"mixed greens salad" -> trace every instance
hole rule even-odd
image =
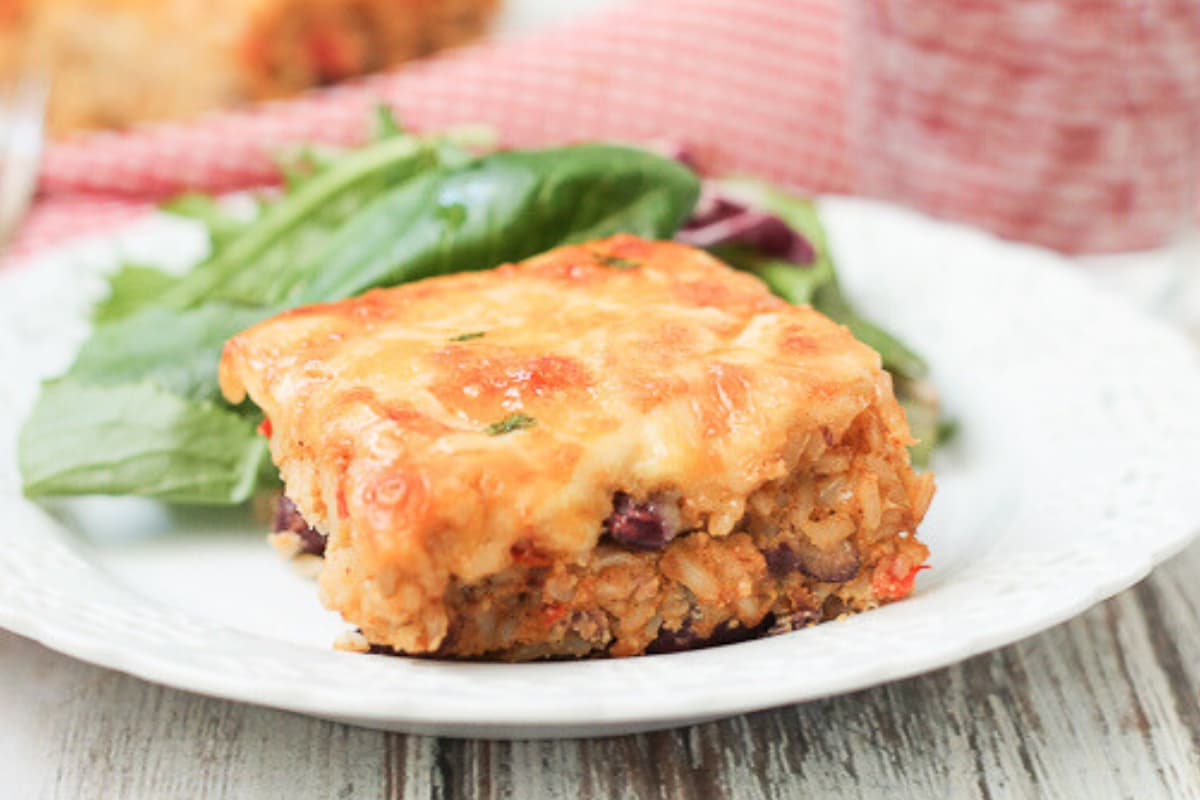
[[[626,232],[658,240],[678,236],[761,278],[775,293],[793,303],[811,303],[882,354],[920,443],[913,458],[923,464],[942,434],[935,393],[925,381],[926,365],[920,357],[884,330],[858,315],[842,292],[814,204],[751,180],[703,181],[681,161],[635,147],[605,144],[491,152],[475,131],[422,137],[404,132],[383,109],[372,142],[355,150],[301,148],[282,156],[283,190],[257,198],[258,212],[248,218],[230,214],[216,198],[191,194],[166,203],[164,211],[201,221],[208,231],[211,254],[191,271],[177,278],[150,265],[128,264],[111,276],[109,296],[94,309],[94,330],[65,374],[46,383],[20,434],[19,464],[27,495],[129,494],[182,503],[237,505],[278,480],[258,428],[263,415],[249,403],[231,407],[220,396],[216,369],[223,344],[232,335],[287,308],[350,297],[371,288],[516,261],[560,245]]]

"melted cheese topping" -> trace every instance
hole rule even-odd
[[[271,419],[271,449],[292,497],[309,522],[331,535],[323,584],[326,602],[365,625],[383,625],[387,607],[410,609],[384,626],[403,629],[424,613],[424,633],[398,639],[419,645],[437,640],[445,626],[418,607],[437,604],[451,576],[470,583],[509,567],[531,552],[559,559],[579,558],[595,545],[617,489],[639,498],[660,490],[680,493],[686,518],[703,521],[714,536],[728,533],[742,515],[746,496],[796,464],[786,448],[805,433],[837,437],[871,404],[883,404],[894,421],[898,444],[908,436],[877,354],[812,308],[791,306],[772,296],[758,280],[684,245],[621,236],[554,251],[490,271],[443,277],[281,314],[242,333],[227,344],[220,367],[221,389],[232,403],[249,394]],[[487,431],[518,413],[533,419],[529,426],[494,435]]]

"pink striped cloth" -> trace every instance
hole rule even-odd
[[[1156,245],[1195,210],[1196,161],[1200,148],[1200,4],[1193,0],[794,0],[644,0],[586,21],[519,39],[470,47],[384,75],[295,100],[117,134],[98,134],[52,144],[45,155],[39,200],[12,250],[16,257],[144,213],[156,200],[187,189],[225,191],[271,183],[277,177],[270,154],[285,143],[308,140],[350,144],[362,137],[371,106],[387,101],[413,129],[433,129],[459,123],[482,123],[497,128],[506,144],[526,146],[595,138],[686,141],[712,173],[749,173],[806,191],[871,193],[1073,253]]]

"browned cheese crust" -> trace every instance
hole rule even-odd
[[[221,388],[232,403],[249,395],[268,415],[272,455],[303,518],[329,538],[319,582],[323,601],[363,633],[359,642],[409,653],[517,658],[668,650],[765,629],[787,630],[905,596],[927,550],[912,536],[933,494],[932,475],[914,476],[907,455],[910,434],[877,354],[814,309],[784,304],[753,278],[684,245],[622,236],[560,249],[496,270],[443,277],[289,312],[251,328],[227,343],[221,364]]]

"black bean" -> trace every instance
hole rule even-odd
[[[778,544],[762,552],[769,571],[775,578],[782,579],[799,570],[799,560],[794,550],[786,544]]]
[[[806,540],[796,543],[782,543],[762,552],[772,576],[780,578],[797,571],[822,582],[846,582],[857,576],[860,566],[860,558],[857,549],[850,541],[842,541],[829,550],[822,550]]]
[[[272,530],[277,533],[290,532],[298,536],[301,542],[299,553],[323,556],[326,548],[327,537],[319,531],[309,525],[293,502],[283,494],[278,498]]]
[[[679,515],[669,513],[663,506],[664,501],[652,499],[642,503],[636,503],[631,496],[623,492],[617,492],[613,499],[613,511],[603,523],[605,532],[615,541],[624,545],[641,549],[661,549],[679,533],[678,524],[671,521]]]

